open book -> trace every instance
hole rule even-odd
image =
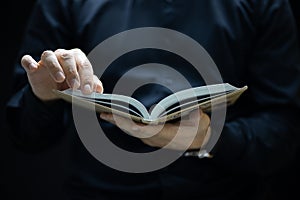
[[[234,103],[247,88],[247,86],[239,88],[233,86],[227,83],[218,84],[195,87],[176,92],[164,98],[155,105],[151,111],[148,111],[142,103],[132,97],[116,94],[107,94],[93,93],[90,95],[83,95],[80,90],[76,90],[68,89],[63,91],[55,90],[54,91],[59,97],[67,101],[86,108],[94,110],[98,112],[107,112],[120,115],[124,117],[128,117],[137,122],[148,124],[150,123],[154,124],[161,123],[179,118],[189,114],[190,111],[200,108],[205,112],[210,112],[213,104],[213,108],[217,108],[221,106],[228,106]]]

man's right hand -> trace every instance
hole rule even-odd
[[[76,89],[80,88],[81,91],[85,94],[89,94],[94,91],[101,93],[103,92],[103,87],[101,82],[98,77],[94,74],[92,66],[85,54],[79,49],[75,49],[67,50],[63,49],[59,49],[55,51],[45,51],[41,56],[41,60],[37,62],[30,55],[26,55],[22,57],[21,61],[22,67],[26,70],[29,82],[31,86],[33,92],[37,97],[43,101],[50,101],[59,98],[53,94],[52,89],[64,90],[70,88]]]

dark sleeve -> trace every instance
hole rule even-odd
[[[60,100],[51,102],[49,102],[46,104],[40,100],[34,95],[29,86],[25,86],[22,90],[15,94],[8,103],[7,108],[7,116],[8,122],[10,126],[11,132],[11,137],[17,147],[23,151],[30,152],[37,152],[43,150],[47,148],[56,142],[62,136],[65,131],[64,122],[65,103]]]
[[[63,133],[64,122],[63,118],[64,114],[64,102],[59,101],[46,104],[40,101],[32,92],[25,71],[20,64],[21,58],[24,54],[29,54],[38,61],[43,51],[48,50],[54,50],[58,48],[68,48],[73,45],[71,32],[72,24],[70,21],[70,12],[66,12],[68,9],[67,0],[59,0],[54,3],[50,0],[37,0],[33,8],[32,13],[27,23],[26,31],[25,31],[20,49],[14,66],[13,83],[13,94],[8,102],[6,112],[9,126],[12,131],[12,138],[20,148],[21,146],[23,150],[34,151],[48,147],[60,138]]]
[[[50,0],[37,0],[34,5],[30,16],[27,22],[25,31],[23,35],[20,49],[19,49],[14,68],[14,72],[13,91],[15,93],[21,90],[28,82],[27,77],[25,71],[20,64],[21,59],[24,55],[28,54],[38,61],[42,53],[46,50],[55,50],[59,48],[63,48],[68,49],[76,47],[74,43],[75,31],[75,25],[71,19],[72,13],[71,5],[68,4],[69,0],[59,0],[55,3]]]
[[[213,161],[227,168],[236,172],[241,171],[248,171],[263,174],[269,174],[281,168],[295,158],[296,151],[299,145],[300,123],[300,69],[299,52],[296,29],[294,19],[289,5],[287,0],[257,0],[256,21],[256,39],[253,43],[253,53],[249,57],[247,69],[247,73],[249,90],[247,91],[249,99],[243,106],[252,109],[251,114],[226,122],[217,144],[213,150],[215,154]]]

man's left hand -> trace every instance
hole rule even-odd
[[[185,150],[188,142],[192,144],[187,148],[190,150],[196,149],[200,149],[202,145],[206,144],[210,136],[210,120],[209,116],[200,110],[195,110],[190,113],[187,117],[178,122],[172,123],[167,123],[160,125],[147,125],[135,122],[129,119],[116,115],[105,113],[101,113],[100,116],[101,118],[114,124],[128,134],[135,137],[139,138],[146,144],[150,146],[155,147],[161,148],[166,146],[175,136],[177,137],[168,148],[175,150]]]

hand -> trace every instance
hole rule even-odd
[[[63,89],[71,88],[76,89],[80,88],[84,94],[89,94],[94,91],[101,93],[103,92],[103,87],[101,82],[98,77],[94,75],[92,66],[85,54],[79,49],[63,50],[65,49],[59,49],[55,51],[45,51],[41,56],[41,60],[37,62],[29,55],[22,56],[21,63],[27,73],[28,79],[34,94],[40,99],[44,101],[54,100],[58,98],[52,93],[52,89],[65,90]]]
[[[170,149],[177,150],[185,150],[185,144],[189,141],[193,141],[188,149],[200,149],[202,145],[206,144],[210,136],[210,119],[208,115],[204,113],[200,110],[196,110],[191,112],[187,118],[175,123],[167,123],[163,125],[147,125],[136,123],[129,119],[116,115],[105,113],[101,113],[100,116],[101,118],[110,122],[116,125],[121,129],[130,135],[140,138],[144,143],[150,146],[160,148],[164,147],[178,134],[179,138],[173,144],[169,146]],[[195,131],[197,132],[195,137]]]

